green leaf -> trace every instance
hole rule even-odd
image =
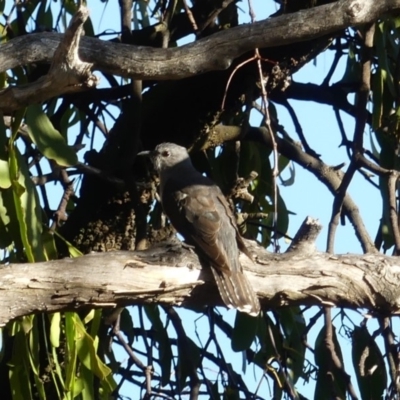
[[[52,345],[52,360],[54,364],[55,370],[55,372],[61,384],[64,391],[66,391],[64,377],[64,373],[63,375],[65,365],[64,363],[62,367],[58,359],[58,353],[55,346],[54,348]],[[58,385],[56,385],[57,391],[58,389]]]
[[[57,312],[55,313],[49,314],[50,326],[50,342],[52,346],[58,348],[60,345],[61,325],[61,313]]]
[[[97,354],[97,342],[87,333],[86,329],[77,313],[72,313],[70,319],[74,326],[74,339],[79,359],[85,367],[99,378],[103,388],[110,394],[115,389],[116,385],[113,379],[111,369],[103,363]]]
[[[76,154],[72,147],[68,145],[62,136],[53,126],[47,115],[43,113],[42,108],[38,105],[32,105],[27,109],[26,120],[29,135],[31,139],[35,144],[43,155],[49,159],[56,161],[59,166],[72,166],[78,164],[78,159]]]
[[[96,398],[96,396],[94,390],[94,374],[83,365],[80,369],[80,375],[82,386],[81,390],[82,396],[82,400],[91,400]]]
[[[43,248],[46,259],[47,260],[54,260],[58,259],[58,253],[55,242],[53,233],[46,227],[45,226],[42,234],[42,238]]]
[[[289,170],[290,174],[289,178],[285,179],[282,178],[280,174],[279,177],[283,186],[287,187],[293,185],[295,181],[296,174],[295,165],[294,163],[290,163],[289,166]]]
[[[271,319],[267,313],[264,318],[260,318],[257,331],[257,336],[259,340],[261,346],[261,350],[257,353],[253,361],[263,369],[268,368],[268,365],[283,353],[283,340],[282,335],[278,328]]]
[[[54,234],[59,238],[67,245],[69,253],[72,258],[83,256],[83,253],[80,251],[73,245],[62,236],[56,231],[54,231]]]
[[[236,316],[234,325],[232,335],[231,345],[233,350],[237,352],[246,350],[250,348],[256,336],[257,329],[258,323],[258,318],[249,315],[238,311],[236,312]]]
[[[389,27],[386,21],[377,24],[377,28],[375,31],[374,44],[378,58],[378,64],[381,70],[385,86],[386,86],[389,91],[391,99],[396,97],[396,89],[395,89],[393,77],[391,69],[391,62],[390,58],[393,56],[389,50],[388,52],[388,47],[387,37],[386,33]]]
[[[278,186],[277,188],[278,192],[278,197],[277,195],[278,202],[277,209],[278,211],[277,226],[278,231],[284,234],[287,232],[289,224],[289,213],[290,213],[286,206],[286,205],[281,195],[280,194]],[[279,233],[277,237],[280,237]]]
[[[11,181],[9,168],[7,148],[7,144],[8,140],[6,133],[6,129],[4,123],[3,115],[0,111],[0,188],[7,189],[11,186]]]
[[[67,312],[65,315],[65,324],[66,348],[67,350],[65,360],[66,360],[66,364],[65,368],[66,372],[65,385],[65,390],[69,392],[73,392],[74,388],[76,371],[77,361],[77,347],[75,341],[75,332],[76,330],[73,317],[73,313]]]
[[[370,145],[372,152],[373,156],[377,158],[378,160],[380,157],[380,153],[378,149],[376,144],[375,143],[374,136],[372,131],[370,131]]]
[[[65,138],[67,138],[68,129],[70,128],[77,123],[81,122],[83,125],[85,120],[76,107],[70,106],[66,109],[66,110],[62,116],[59,126],[61,135]]]
[[[286,365],[292,370],[293,374],[292,379],[295,384],[302,373],[305,359],[305,347],[303,344],[302,340],[306,327],[305,320],[299,307],[286,307],[278,310],[277,311],[281,325],[285,335],[285,340],[284,344],[287,356]]]
[[[12,235],[9,231],[9,225],[11,220],[7,212],[7,208],[6,208],[4,199],[3,199],[5,192],[5,191],[0,190],[0,248],[4,249],[5,248],[9,246],[12,242]],[[19,231],[19,227],[18,226],[18,230],[16,233],[20,232]]]
[[[185,386],[187,377],[188,377],[193,367],[197,369],[200,363],[201,354],[198,346],[188,337],[183,340],[178,339],[178,361],[176,371],[177,376],[179,380],[179,387],[183,388]]]
[[[369,333],[366,327],[359,327],[355,326],[352,336],[352,354],[353,364],[357,379],[362,399],[382,399],[387,386],[387,378],[384,359],[379,348],[374,340]]]
[[[73,15],[77,12],[78,8],[77,2],[76,4],[74,0],[65,0],[64,3],[65,11],[69,13],[71,15]]]
[[[341,80],[341,83],[351,83],[358,82],[360,78],[361,68],[361,64],[357,61],[355,53],[355,46],[351,43],[350,42],[349,47],[349,48],[346,68],[343,76]]]
[[[263,170],[266,166],[268,170],[269,161],[268,158],[271,152],[271,150],[264,146],[260,146],[255,143],[245,142],[241,145],[239,171],[239,176],[243,177],[247,177],[251,171],[256,171],[259,175],[258,179],[252,184],[257,184],[261,176],[265,177],[263,174]]]
[[[75,377],[74,382],[73,389],[72,398],[75,398],[81,394],[84,388],[84,383],[83,379],[79,376],[80,377]],[[80,375],[82,373],[80,368]]]
[[[90,332],[91,337],[95,340],[97,336],[102,322],[102,310],[100,309],[95,309],[97,310],[93,310],[93,317],[91,321]]]
[[[2,112],[0,110],[0,158],[4,160],[8,159],[7,147],[8,141],[9,140],[6,133],[6,128],[4,122],[4,117]]]
[[[125,334],[128,339],[128,342],[131,346],[134,340],[134,327],[132,317],[128,309],[124,308],[120,315],[120,330]]]
[[[45,23],[45,14],[47,2],[47,0],[41,0],[39,6],[36,16],[36,28],[39,29],[43,29],[43,27],[50,28],[52,27],[50,26],[46,26]]]
[[[11,181],[10,177],[9,166],[8,161],[0,159],[0,188],[6,189],[10,187],[11,185]]]
[[[42,214],[39,199],[34,185],[31,180],[29,171],[25,161],[22,157],[12,141],[10,141],[9,150],[9,159],[10,173],[15,210],[19,225],[20,231],[21,239],[27,258],[29,262],[45,261],[46,257],[44,251],[42,239]]]
[[[0,247],[4,248],[8,246],[13,242],[17,253],[16,255],[18,260],[22,259],[23,255],[23,247],[20,234],[20,229],[16,212],[12,188],[8,188],[10,189],[2,190],[0,188]]]
[[[317,376],[317,380],[314,395],[314,400],[328,400],[332,399],[333,391],[338,398],[344,399],[346,392],[346,384],[341,373],[332,366],[330,353],[326,347],[325,343],[326,331],[326,327],[324,326],[319,333],[316,339],[316,342],[314,350],[315,362],[319,369]],[[341,349],[337,339],[335,327],[333,326],[332,340],[334,345],[334,350],[343,366],[343,359]]]
[[[27,351],[33,376],[35,382],[35,386],[40,399],[46,399],[46,396],[43,382],[40,376],[40,367],[39,342],[38,319],[36,316],[32,316],[32,328],[26,336],[27,342],[28,342]]]
[[[11,141],[13,144],[17,136],[19,128],[20,128],[21,124],[26,112],[26,108],[17,111],[14,115],[11,126]],[[25,73],[24,75],[23,73],[23,77],[24,81],[26,78]],[[17,82],[20,83],[26,83],[25,81],[24,82]]]
[[[291,160],[286,157],[279,154],[278,157],[278,169],[280,175],[289,164],[290,164]]]
[[[19,320],[20,325],[26,335],[27,334],[32,330],[34,324],[34,320],[35,316],[33,315],[29,315],[21,318],[20,322]]]
[[[30,367],[28,357],[24,330],[20,329],[15,333],[11,360],[8,363],[10,384],[13,389],[13,400],[33,400],[30,376]],[[20,325],[17,321],[14,326],[14,329],[18,329],[15,325]]]
[[[372,99],[373,99],[372,103],[373,107],[372,116],[372,127],[374,130],[378,129],[381,125],[382,116],[383,112],[383,88],[384,84],[383,75],[381,68],[377,68],[379,69],[372,75],[371,83],[372,89]]]

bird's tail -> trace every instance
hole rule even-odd
[[[222,271],[211,268],[222,299],[225,305],[229,308],[233,308],[253,316],[257,316],[260,311],[260,306],[258,298],[252,288],[247,278],[243,272]]]

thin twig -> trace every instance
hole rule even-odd
[[[223,0],[221,3],[221,7],[214,9],[203,23],[200,25],[199,30],[199,35],[217,18],[219,14],[231,4],[234,0]]]
[[[153,357],[152,346],[149,346],[147,332],[144,328],[143,307],[139,305],[139,319],[141,330],[144,345],[146,349],[147,359],[147,364],[149,365],[153,365]]]
[[[185,364],[190,366],[188,373],[190,378],[190,400],[197,400],[199,396],[200,385],[200,381],[197,372],[197,367],[194,363],[190,353],[190,350],[186,333],[183,327],[182,322],[179,316],[176,311],[173,307],[163,307],[164,310],[168,315],[177,334],[178,344],[180,348],[179,357],[185,360]]]
[[[221,107],[221,108],[223,111],[225,107],[225,103],[229,86],[230,86],[230,83],[233,77],[237,71],[239,69],[243,66],[252,61],[256,60],[256,56],[254,56],[250,58],[237,65],[232,72],[229,77],[226,85],[222,102]]]
[[[361,85],[358,94],[358,98],[356,106],[357,110],[357,115],[353,143],[353,152],[350,164],[335,195],[332,210],[332,216],[329,224],[327,244],[327,253],[334,253],[334,240],[337,226],[338,226],[344,200],[349,186],[355,173],[360,165],[359,161],[363,151],[363,136],[365,127],[367,120],[367,106],[371,85],[371,52],[373,45],[373,41],[375,29],[375,22],[367,26],[365,31],[364,46],[362,54],[362,66]]]
[[[288,98],[284,98],[282,102],[282,104],[287,110],[291,118],[298,136],[306,153],[313,155],[313,156],[318,158],[320,157],[309,145],[303,131],[302,127],[295,111],[287,99]]]
[[[335,45],[335,52],[334,59],[328,72],[322,83],[322,86],[329,86],[330,79],[331,79],[337,67],[341,57],[343,56],[342,46],[341,42],[341,38],[336,38]]]
[[[132,13],[133,1],[134,0],[119,0],[119,5],[121,10],[120,15],[121,13],[121,21],[122,41],[124,43],[128,43],[131,36]]]
[[[382,331],[382,335],[384,342],[385,349],[386,353],[389,372],[391,379],[391,385],[396,393],[397,395],[400,391],[400,384],[398,378],[399,361],[396,346],[394,342],[394,336],[390,326],[390,318],[386,317],[384,318],[380,318],[378,319],[380,327]]]
[[[301,337],[303,345],[309,350],[314,353],[314,348],[313,348],[309,345],[307,341],[307,337],[308,333],[318,320],[323,314],[324,311],[321,307],[318,312],[312,317],[310,318],[309,322],[306,327]]]
[[[52,232],[61,224],[61,221],[66,221],[68,217],[66,210],[68,203],[70,199],[74,194],[73,181],[70,180],[66,171],[63,167],[60,171],[60,181],[64,188],[64,192],[58,207],[53,216],[53,222],[49,230]]]
[[[113,326],[112,333],[118,340],[119,342],[125,350],[127,352],[134,363],[134,364],[144,372],[147,368],[143,363],[134,353],[132,349],[125,340],[120,330],[120,320],[121,314],[118,314]]]
[[[197,24],[191,10],[188,6],[186,0],[183,0],[183,5],[186,13],[191,24],[193,28],[194,33],[198,36],[200,32]]]
[[[278,251],[278,238],[277,234],[278,216],[278,197],[277,178],[279,174],[278,165],[278,157],[277,144],[274,131],[271,126],[271,120],[269,115],[268,106],[267,94],[263,77],[261,63],[261,59],[258,48],[255,51],[256,56],[258,57],[257,62],[261,86],[262,98],[262,104],[264,109],[265,117],[265,125],[268,131],[271,138],[272,149],[273,157],[273,167],[272,171],[273,187],[273,195],[274,213],[273,217],[274,235],[274,248],[277,253]]]

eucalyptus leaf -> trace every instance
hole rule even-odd
[[[11,186],[11,182],[9,169],[9,165],[7,160],[4,160],[0,159],[0,188],[7,189]]]
[[[356,375],[359,388],[363,399],[382,399],[387,386],[387,378],[385,368],[385,362],[382,354],[374,339],[369,333],[366,327],[359,327],[355,326],[352,336],[352,354],[353,364]]]
[[[52,346],[58,348],[60,345],[61,325],[61,314],[58,312],[49,315],[50,323],[50,342]]]
[[[170,380],[171,371],[172,355],[171,347],[168,335],[166,329],[163,324],[160,317],[159,310],[158,306],[152,305],[145,305],[143,307],[149,320],[150,320],[153,326],[155,333],[155,337],[159,344],[159,354],[161,369],[162,369],[161,376],[161,382],[163,386],[167,384]]]
[[[14,144],[10,141],[9,152],[9,156],[10,174],[16,215],[18,220],[20,231],[21,239],[29,262],[45,261],[46,257],[42,241],[42,215],[39,198],[35,186],[31,180],[29,171],[25,161]]]
[[[31,139],[46,158],[56,161],[59,166],[75,166],[78,162],[78,158],[73,148],[67,144],[63,137],[53,126],[50,120],[39,105],[32,105],[27,110],[26,117],[26,121],[28,128],[28,132]]]
[[[250,348],[256,336],[258,322],[258,318],[248,315],[248,314],[237,311],[234,325],[233,329],[231,345],[233,350],[237,352],[247,350]]]

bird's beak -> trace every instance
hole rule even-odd
[[[152,151],[143,151],[138,153],[137,152],[137,156],[145,156],[150,157],[152,155]]]

